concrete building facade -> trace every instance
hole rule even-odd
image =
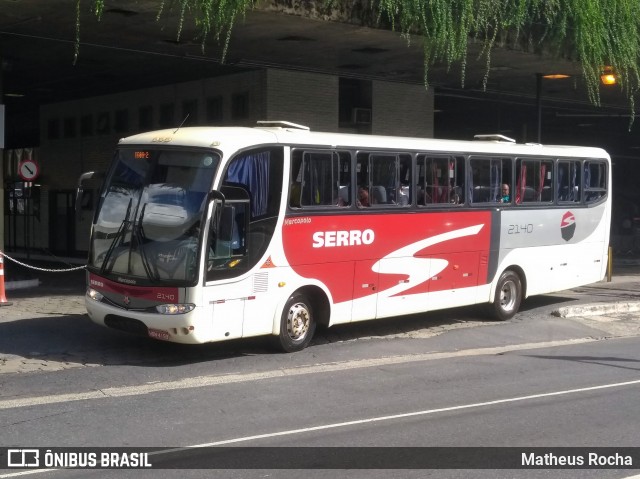
[[[82,199],[82,213],[79,217],[74,214],[75,191],[80,174],[86,171],[106,171],[119,138],[143,131],[182,126],[223,125],[254,126],[258,120],[284,120],[305,125],[316,131],[324,131],[423,137],[433,137],[433,91],[419,85],[347,78],[307,72],[270,69],[261,69],[221,77],[217,77],[41,106],[40,112],[40,144],[28,153],[39,163],[40,176],[30,185],[23,182],[17,175],[18,164],[26,152],[5,151],[4,171],[8,192],[8,205],[5,209],[5,247],[7,251],[51,252],[63,256],[82,256],[87,250],[92,213],[100,184],[96,181],[89,184],[90,190]]]

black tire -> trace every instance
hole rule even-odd
[[[503,272],[498,281],[493,302],[493,315],[497,320],[504,321],[512,318],[518,311],[522,298],[522,283],[518,274],[510,270]]]
[[[301,294],[294,294],[289,299],[283,309],[280,326],[280,331],[278,335],[275,339],[275,346],[280,350],[286,352],[294,352],[302,350],[308,346],[315,332],[316,327],[316,323],[311,304],[307,297]]]

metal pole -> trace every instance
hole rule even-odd
[[[541,99],[542,95],[542,81],[543,77],[541,73],[536,73],[536,92],[537,114],[537,142],[541,144],[542,113],[542,103]]]

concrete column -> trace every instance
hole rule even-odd
[[[4,108],[3,72],[2,62],[3,62],[2,52],[0,49],[0,112],[3,116],[0,120],[0,195],[0,251],[4,251],[5,221],[5,208],[4,204],[5,192],[4,187],[5,183],[4,174],[4,144],[5,134],[6,112]]]

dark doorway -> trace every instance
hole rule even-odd
[[[75,252],[75,234],[74,191],[70,190],[50,191],[50,215],[49,242],[51,251],[57,255],[72,256]]]

